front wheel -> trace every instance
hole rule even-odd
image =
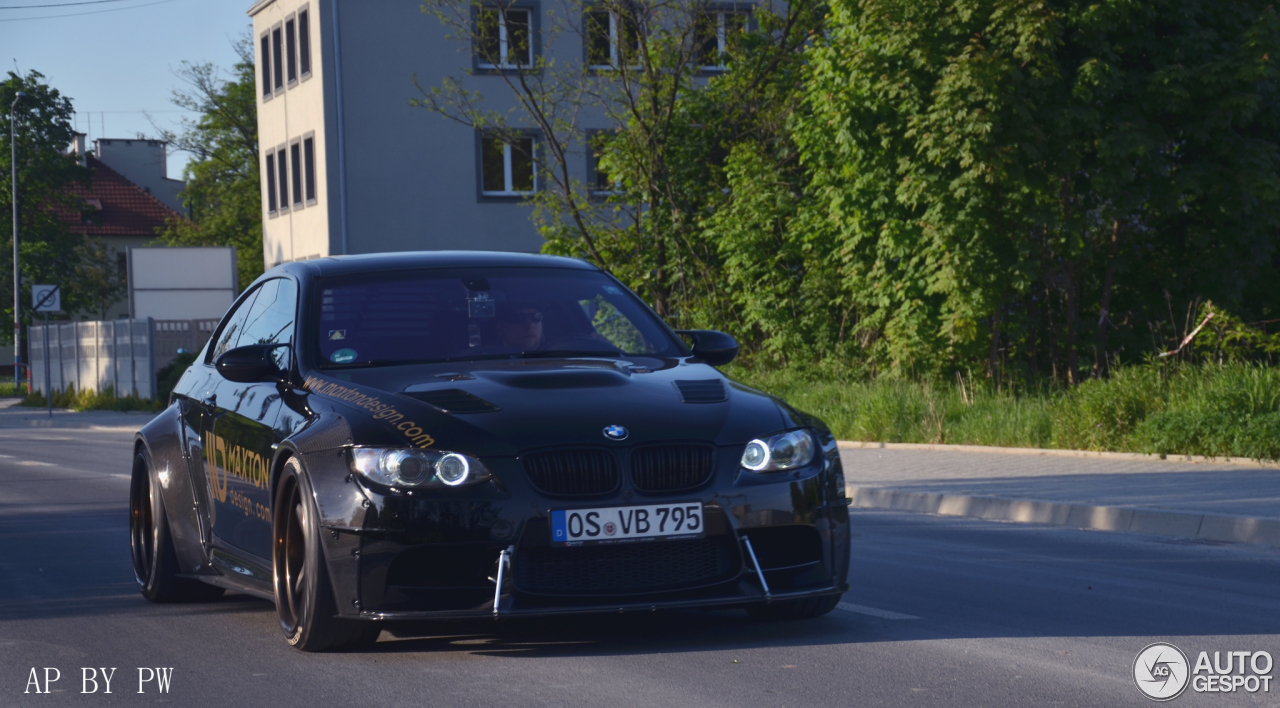
[[[320,539],[319,521],[308,481],[297,458],[290,458],[282,469],[275,496],[273,518],[273,574],[275,601],[281,627],[289,644],[304,651],[319,651],[368,645],[376,641],[381,627],[376,623],[338,618]]]
[[[155,481],[149,456],[144,448],[140,448],[135,455],[130,488],[130,535],[133,566],[139,590],[149,601],[157,603],[210,601],[221,596],[224,589],[193,579],[180,577],[177,557],[171,536],[162,496]]]
[[[841,599],[841,595],[828,595],[812,598],[781,601],[752,605],[745,608],[749,616],[761,620],[778,621],[797,620],[814,618],[825,615],[834,610]]]

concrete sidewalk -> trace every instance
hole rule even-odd
[[[1280,545],[1280,468],[1241,461],[1175,461],[1137,455],[991,449],[957,446],[886,445],[840,442],[841,456],[853,507],[963,516],[993,520],[1049,524],[1107,531],[1156,534],[1212,541]]]

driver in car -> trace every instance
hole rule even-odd
[[[498,335],[503,345],[523,351],[537,350],[543,343],[543,313],[536,305],[516,303],[501,309],[495,325]]]

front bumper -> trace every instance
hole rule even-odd
[[[733,454],[705,488],[686,494],[647,496],[625,488],[605,499],[571,500],[549,498],[530,486],[516,459],[485,460],[502,484],[415,497],[375,493],[334,465],[342,459],[332,455],[306,461],[313,480],[326,476],[325,464],[345,482],[327,495],[317,488],[326,553],[339,614],[352,619],[387,620],[451,619],[642,611],[698,607],[730,607],[843,593],[847,588],[849,535],[847,503],[836,482],[841,475],[838,453],[833,449],[807,470],[764,478],[739,470]],[[630,505],[684,500],[703,504],[707,534],[701,539],[565,548],[551,547],[548,520],[551,509]],[[334,514],[342,497],[363,511]]]

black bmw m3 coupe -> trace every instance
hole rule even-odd
[[[738,607],[763,618],[796,619],[829,613],[847,587],[849,532],[845,485],[835,439],[821,421],[727,378],[714,367],[731,362],[739,347],[729,335],[709,330],[673,331],[616,278],[580,260],[527,254],[434,252],[324,258],[274,267],[240,296],[175,389],[168,407],[137,434],[130,499],[133,565],[141,593],[155,602],[209,600],[230,589],[274,601],[286,641],[303,650],[321,650],[369,643],[389,621],[633,611],[688,607]]]

